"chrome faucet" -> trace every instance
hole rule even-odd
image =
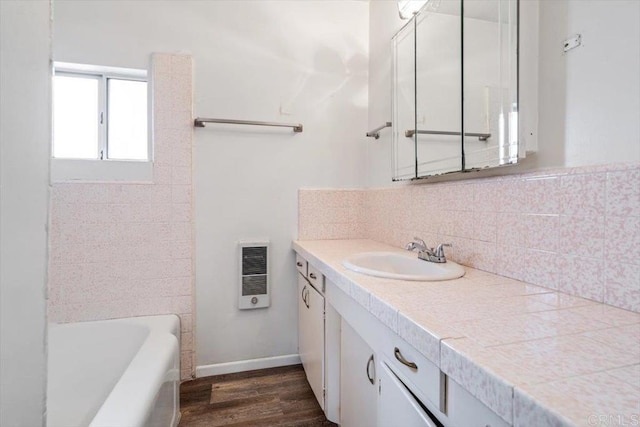
[[[444,247],[452,247],[452,244],[448,243],[444,243],[439,245],[435,249],[426,246],[425,242],[421,238],[414,237],[414,241],[410,242],[404,248],[410,251],[417,250],[418,252],[418,258],[426,261],[438,263],[447,263],[446,257],[444,253]]]
[[[427,250],[428,248],[423,240],[417,237],[414,237],[414,241],[408,243],[405,247],[406,250],[412,251],[417,249],[419,252]]]

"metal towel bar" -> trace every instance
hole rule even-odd
[[[412,137],[416,134],[441,135],[445,135],[458,136],[462,134],[459,132],[441,131],[425,130],[405,130],[405,137]],[[481,141],[485,141],[491,137],[491,133],[464,133],[464,136],[477,137]]]
[[[199,117],[194,120],[194,127],[205,127],[205,123],[218,123],[225,124],[248,125],[266,126],[277,127],[288,127],[292,128],[294,132],[299,133],[303,131],[303,125],[301,124],[280,123],[270,122],[257,121],[241,120],[221,119],[211,118],[203,118]]]
[[[392,126],[392,122],[386,122],[385,124],[374,129],[366,133],[367,138],[368,137],[374,137],[375,139],[379,139],[380,135],[379,136],[379,131],[387,127],[391,127]]]

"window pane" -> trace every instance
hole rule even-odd
[[[113,79],[108,79],[108,158],[113,159],[148,160],[147,86],[147,82]]]
[[[98,158],[98,92],[99,82],[97,78],[89,78],[58,75],[53,78],[53,122],[54,126],[53,139],[53,156],[57,158],[71,158],[94,159]]]

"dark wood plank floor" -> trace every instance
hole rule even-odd
[[[267,369],[202,378],[182,383],[180,395],[182,417],[179,427],[252,426],[304,426],[315,427],[337,425],[327,421],[306,379],[302,365],[294,365],[285,367]]]

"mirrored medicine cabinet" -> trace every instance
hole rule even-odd
[[[392,63],[393,110],[392,125],[394,181],[408,180],[456,172],[464,172],[518,163],[518,0],[430,0],[392,39],[393,58]]]

